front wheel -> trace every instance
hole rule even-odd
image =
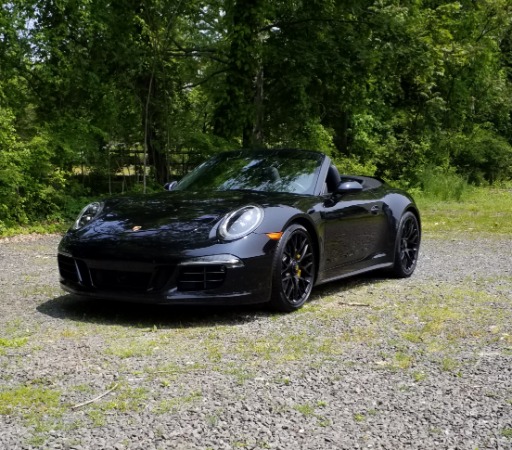
[[[399,224],[396,240],[395,253],[395,261],[392,270],[395,276],[402,278],[410,277],[414,271],[416,266],[419,253],[419,250],[421,234],[417,217],[411,212],[406,212],[402,217]]]
[[[303,226],[297,224],[293,224],[286,229],[277,246],[273,262],[271,306],[278,311],[289,312],[296,310],[303,306],[308,299],[313,287],[315,272],[315,255],[311,237],[308,232]]]

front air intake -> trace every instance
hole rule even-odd
[[[195,291],[212,289],[220,287],[224,282],[226,275],[226,267],[223,265],[190,265],[181,267],[178,276],[178,290],[183,291]]]

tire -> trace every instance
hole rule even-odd
[[[406,278],[412,275],[416,267],[419,251],[421,237],[421,233],[417,217],[411,212],[406,212],[400,219],[396,240],[395,249],[394,264],[392,271],[395,276],[401,278]]]
[[[301,308],[308,299],[311,293],[315,277],[315,251],[311,237],[308,232],[302,225],[293,224],[286,229],[277,246],[273,261],[272,272],[272,291],[270,305],[275,311],[290,312]]]

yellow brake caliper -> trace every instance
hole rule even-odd
[[[301,270],[298,264],[297,264],[295,272],[297,277],[301,277]],[[296,262],[298,263],[300,259],[301,255],[300,254],[296,254],[295,257]]]

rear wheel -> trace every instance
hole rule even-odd
[[[311,237],[308,232],[303,226],[297,224],[293,224],[286,229],[278,244],[273,262],[271,306],[275,309],[280,311],[289,312],[299,309],[308,299],[313,287],[315,271],[315,255]]]
[[[398,230],[395,251],[395,260],[393,270],[394,275],[403,278],[411,276],[416,267],[419,252],[420,240],[420,229],[418,221],[415,215],[410,212],[406,212],[401,218]]]

